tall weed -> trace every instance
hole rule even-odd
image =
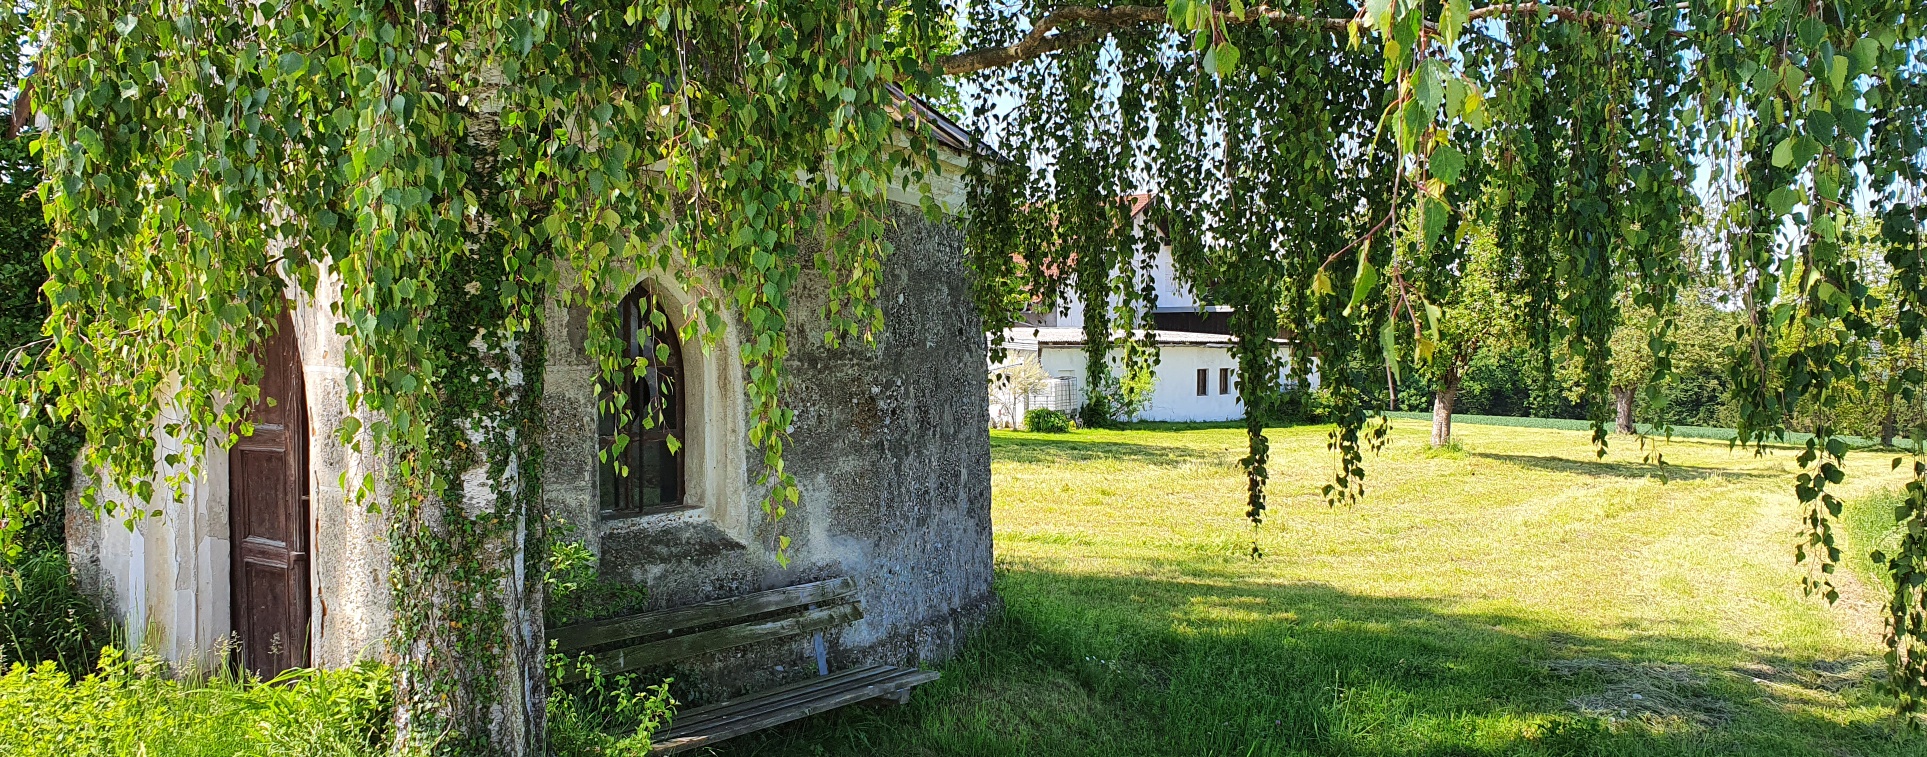
[[[67,557],[58,547],[36,549],[22,555],[17,562],[0,561],[0,670],[19,663],[31,666],[50,661],[71,676],[84,676],[98,659],[107,628],[93,602],[79,593],[70,574]]]
[[[0,753],[12,757],[269,757],[371,757],[383,753],[389,738],[393,697],[390,669],[373,661],[340,670],[295,670],[267,682],[220,677],[204,680],[168,676],[165,664],[151,657],[128,657],[115,647],[103,649],[98,670],[77,680],[50,660],[36,666],[16,665],[0,676]]]
[[[637,612],[647,600],[647,589],[640,585],[605,579],[599,575],[597,556],[582,542],[567,540],[568,528],[565,524],[553,524],[545,580],[547,591],[545,622],[548,627],[555,628]]]
[[[676,703],[668,693],[669,679],[645,686],[637,675],[606,676],[596,669],[590,657],[571,658],[557,653],[548,658],[551,689],[547,707],[548,737],[551,754],[561,757],[645,757],[652,745],[653,735],[670,721]],[[560,681],[570,670],[581,671],[585,680],[564,685]]]

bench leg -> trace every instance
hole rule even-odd
[[[827,663],[826,645],[823,633],[819,631],[813,634],[812,643],[814,657],[818,667],[819,677],[829,676],[829,669]]]

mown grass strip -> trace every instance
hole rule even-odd
[[[1590,431],[1593,425],[1588,420],[1459,414],[1453,414],[1453,424],[1465,424],[1574,431]],[[1670,437],[1678,439],[1702,439],[1728,441],[1736,439],[1738,435],[1735,429],[1703,426],[1675,425],[1670,428]],[[1430,421],[1433,415],[1428,412],[1402,411],[1388,411],[1384,415],[1397,419]],[[1802,446],[1813,434],[1789,432],[1773,442],[1790,446]],[[1878,440],[1843,435],[1837,437],[1856,449],[1878,447]],[[1653,424],[1640,423],[1635,426],[1640,434],[1657,435],[1661,429]]]

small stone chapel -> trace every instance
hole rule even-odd
[[[925,669],[947,658],[994,610],[984,334],[972,303],[961,231],[955,223],[928,221],[915,195],[892,195],[894,253],[886,262],[878,301],[887,323],[874,345],[827,346],[817,336],[829,285],[808,270],[793,290],[785,400],[796,414],[784,457],[802,495],[780,523],[771,523],[755,491],[739,324],[729,316],[715,345],[679,344],[675,334],[691,296],[668,277],[637,270],[619,316],[634,336],[631,349],[670,348],[672,361],[623,387],[604,387],[583,349],[588,311],[550,304],[544,324],[542,503],[599,557],[600,578],[645,587],[648,611],[675,610],[806,585],[832,586],[842,602],[861,603],[835,625],[792,625],[807,631],[706,652],[671,662],[680,692],[721,697],[868,664]],[[177,499],[158,486],[156,500],[138,505],[161,514],[129,526],[70,505],[66,531],[80,581],[125,629],[129,641],[186,668],[210,669],[227,657],[261,676],[303,666],[335,667],[386,654],[392,611],[386,524],[341,487],[381,468],[380,458],[338,444],[337,431],[347,411],[343,344],[324,284],[315,298],[294,293],[280,330],[263,348],[263,402],[254,411],[255,432],[227,450],[211,444]],[[666,427],[630,429],[622,475],[597,454],[618,428],[598,407],[599,390],[664,403]],[[939,204],[954,214],[964,201],[961,177],[973,144],[962,130],[916,103],[935,124],[942,171],[929,179]],[[777,535],[789,536],[788,567],[778,566]],[[652,310],[667,316],[671,329],[649,328]],[[180,448],[179,440],[161,438],[161,453]]]

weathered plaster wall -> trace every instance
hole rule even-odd
[[[646,585],[653,607],[671,607],[838,576],[849,576],[858,583],[865,619],[827,633],[833,669],[861,663],[930,664],[946,659],[993,609],[989,463],[981,327],[970,300],[960,232],[953,225],[929,222],[915,209],[896,206],[891,240],[897,250],[884,267],[880,299],[887,327],[874,345],[824,346],[818,318],[828,287],[810,274],[794,289],[786,401],[797,413],[785,461],[801,488],[801,499],[778,524],[762,513],[750,483],[761,458],[746,447],[742,370],[735,351],[735,328],[706,353],[692,344],[684,349],[690,400],[689,510],[600,522],[596,514],[593,369],[580,352],[582,314],[551,313],[551,348],[546,387],[550,422],[545,493],[551,512],[579,524],[578,532],[601,556],[604,577]],[[675,670],[680,695],[700,697],[815,673],[807,638],[794,638],[687,661]],[[791,537],[789,569],[778,567],[774,548],[779,534]]]
[[[388,567],[390,561],[386,521],[381,513],[354,499],[353,492],[370,473],[381,470],[381,460],[364,450],[356,451],[339,441],[338,429],[348,414],[345,359],[346,337],[337,333],[333,296],[340,288],[332,276],[323,276],[315,299],[298,298],[294,315],[303,358],[310,436],[311,589],[313,597],[311,640],[313,664],[335,668],[389,653],[385,646],[392,613]],[[372,418],[364,415],[360,419],[364,429]]]
[[[69,548],[82,587],[105,600],[108,617],[124,629],[128,645],[148,648],[183,666],[205,669],[217,660],[229,630],[227,501],[225,487],[208,486],[211,475],[226,476],[226,455],[212,453],[184,483],[177,499],[163,484],[157,484],[155,497],[135,505],[129,495],[105,486],[101,498],[116,503],[116,511],[101,519],[79,508],[77,492],[68,501]],[[157,432],[157,457],[181,453],[181,441]],[[161,514],[130,521],[129,513],[137,511]],[[162,465],[162,477],[177,469]],[[76,475],[77,484],[92,480],[84,475]]]

